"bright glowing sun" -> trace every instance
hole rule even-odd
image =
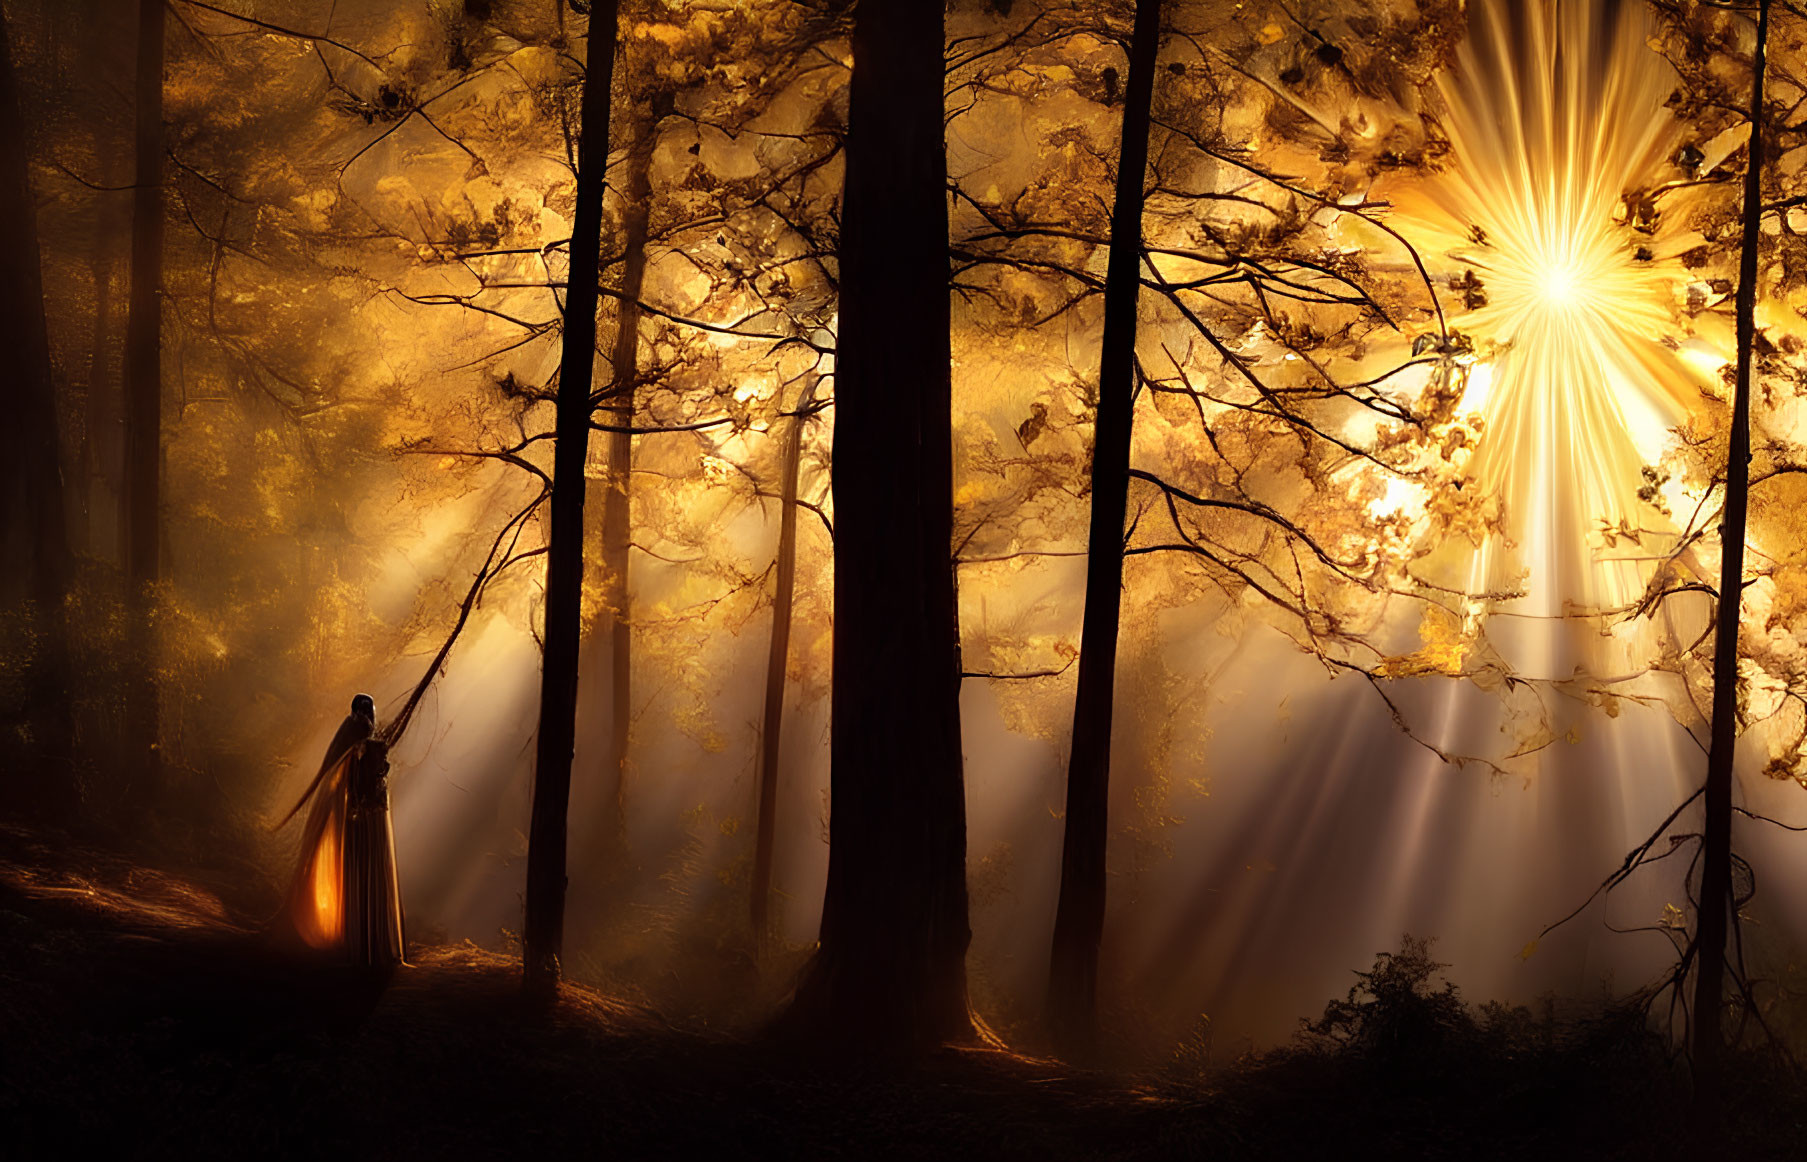
[[[1487,0],[1479,5],[1456,67],[1439,79],[1454,166],[1431,181],[1401,222],[1419,246],[1451,263],[1450,285],[1463,291],[1465,307],[1450,322],[1473,340],[1485,380],[1463,400],[1481,414],[1484,430],[1466,472],[1503,509],[1502,535],[1478,552],[1464,582],[1472,592],[1522,592],[1513,611],[1540,619],[1618,607],[1643,591],[1641,566],[1598,536],[1598,529],[1652,529],[1661,516],[1640,502],[1641,468],[1659,458],[1664,440],[1699,396],[1687,371],[1661,340],[1679,330],[1673,308],[1683,268],[1673,257],[1674,206],[1642,234],[1624,219],[1624,194],[1669,179],[1678,129],[1664,107],[1673,78],[1647,48],[1648,18],[1639,7]]]
[[[1544,300],[1552,306],[1563,307],[1571,305],[1576,299],[1579,288],[1575,272],[1572,267],[1565,264],[1547,266],[1544,272],[1542,290]]]

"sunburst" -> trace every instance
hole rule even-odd
[[[1480,417],[1483,431],[1467,470],[1473,485],[1502,502],[1504,532],[1462,563],[1455,581],[1475,593],[1522,593],[1487,609],[1543,619],[1594,613],[1622,606],[1642,591],[1667,522],[1637,495],[1674,428],[1700,398],[1697,376],[1665,342],[1684,331],[1677,309],[1687,275],[1677,256],[1690,242],[1671,215],[1653,214],[1648,193],[1683,176],[1670,160],[1684,133],[1664,107],[1674,75],[1647,43],[1648,17],[1640,4],[1487,0],[1472,8],[1471,31],[1455,66],[1439,83],[1451,165],[1399,196],[1401,230],[1465,297],[1451,324],[1473,339],[1478,362],[1462,405]],[[1552,634],[1521,628],[1518,666],[1563,676],[1590,660],[1551,646]]]

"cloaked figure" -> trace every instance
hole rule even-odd
[[[299,866],[283,907],[286,924],[311,948],[342,955],[353,964],[386,969],[402,962],[404,953],[403,923],[387,789],[387,743],[375,736],[375,707],[369,695],[359,694],[328,748],[319,771],[294,808],[276,825],[280,828],[307,806]]]

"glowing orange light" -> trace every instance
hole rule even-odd
[[[1484,421],[1467,473],[1483,494],[1500,498],[1506,535],[1489,541],[1460,582],[1474,592],[1522,592],[1513,612],[1546,619],[1621,606],[1641,592],[1647,578],[1629,555],[1598,542],[1599,527],[1650,529],[1661,517],[1639,500],[1643,466],[1658,461],[1673,429],[1697,403],[1693,372],[1659,341],[1684,329],[1674,310],[1686,273],[1653,237],[1623,221],[1625,191],[1654,188],[1664,177],[1680,131],[1664,107],[1673,79],[1647,46],[1647,16],[1632,7],[1606,22],[1587,5],[1478,4],[1474,32],[1441,85],[1455,166],[1402,199],[1402,227],[1419,247],[1462,272],[1449,278],[1466,296],[1450,323],[1472,339],[1477,353],[1462,404]],[[1655,228],[1671,231],[1682,215],[1670,213]]]
[[[309,946],[325,949],[336,946],[342,940],[344,907],[342,879],[341,833],[343,816],[336,808],[320,836],[310,857],[305,883],[308,887],[306,898],[300,902],[295,919],[297,930]]]

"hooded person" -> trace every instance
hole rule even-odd
[[[387,790],[387,744],[376,736],[374,701],[359,693],[328,747],[318,772],[298,802],[277,825],[279,830],[307,806],[299,865],[286,897],[283,914],[287,926],[311,948],[341,955],[356,965],[387,968],[402,962],[404,950],[403,926]]]

